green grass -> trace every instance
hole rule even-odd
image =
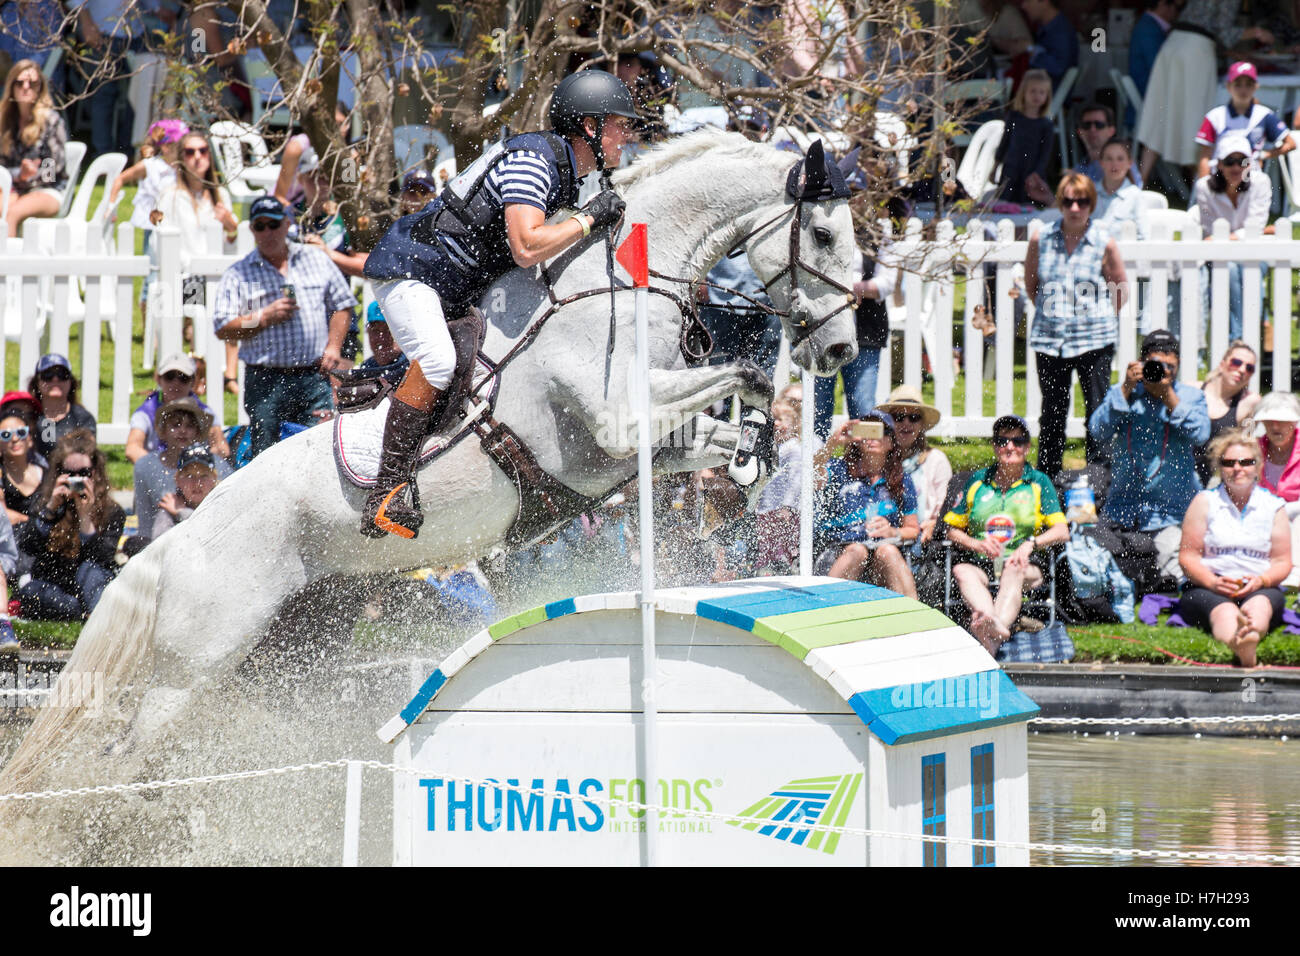
[[[1181,665],[1174,655],[1205,663],[1231,664],[1234,656],[1227,647],[1199,629],[1170,627],[1163,625],[1150,626],[1136,622],[1132,624],[1089,625],[1068,628],[1076,649],[1075,662],[1128,662]],[[1259,646],[1258,656],[1260,665],[1300,666],[1300,636],[1288,634],[1279,629],[1266,637]]]
[[[75,645],[83,626],[82,622],[19,620],[14,622],[14,628],[17,636],[25,649],[30,651],[39,648],[51,648],[65,650],[71,650]]]

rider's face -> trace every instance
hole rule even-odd
[[[606,166],[610,168],[616,168],[621,161],[622,148],[635,137],[629,129],[629,119],[622,116],[608,116],[604,124],[601,144],[604,153]]]

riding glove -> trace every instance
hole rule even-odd
[[[593,218],[592,229],[599,229],[617,223],[622,217],[626,208],[626,204],[618,194],[612,190],[607,189],[601,192],[589,201],[582,211]]]

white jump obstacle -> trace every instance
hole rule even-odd
[[[647,863],[646,812],[604,802],[628,800],[660,805],[655,862],[671,865],[1028,865],[1028,852],[798,829],[796,823],[965,838],[1028,841],[1027,721],[1039,712],[970,635],[934,609],[874,586],[820,577],[784,577],[658,591],[655,598],[657,675],[645,681],[638,592],[591,595],[560,601],[508,618],[477,634],[435,669],[408,705],[378,732],[383,741],[396,741],[394,763],[418,771],[394,775],[394,863],[398,865],[635,865]],[[646,685],[656,688],[658,780],[647,789],[641,729]],[[764,825],[691,815],[700,812],[771,820]],[[468,784],[452,776],[503,784]]]

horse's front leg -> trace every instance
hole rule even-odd
[[[661,442],[654,463],[654,474],[659,475],[721,467],[729,463],[735,453],[740,433],[739,425],[703,414],[696,414],[680,432],[674,432],[666,443]]]
[[[747,403],[767,409],[774,391],[771,382],[759,367],[747,360],[729,364],[677,370],[650,370],[651,411],[651,444],[659,443],[667,436],[694,422],[696,414],[729,395],[737,394]],[[589,390],[559,382],[557,401],[581,420],[604,452],[617,459],[629,458],[637,453],[638,442],[636,416],[630,391],[620,395],[614,390],[608,399],[591,394]]]

